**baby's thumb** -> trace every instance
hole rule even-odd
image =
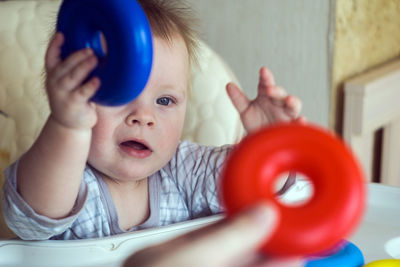
[[[230,97],[231,101],[236,109],[241,114],[247,109],[250,103],[250,101],[244,93],[240,90],[238,86],[233,83],[228,83],[226,86],[226,90],[229,97]]]

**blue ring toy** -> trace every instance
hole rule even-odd
[[[62,48],[62,59],[76,51],[88,47],[92,48],[99,59],[99,63],[96,69],[89,75],[88,79],[94,76],[100,77],[101,85],[98,91],[91,100],[102,105],[114,106],[126,104],[136,98],[143,90],[150,75],[153,56],[153,46],[150,26],[142,7],[134,0],[64,0],[59,10],[56,29],[65,35],[65,42]],[[107,52],[103,50],[102,36],[106,39]]]
[[[344,267],[359,267],[364,265],[364,258],[362,253],[358,247],[352,243],[347,241],[340,250],[336,253],[330,256],[316,259],[310,260],[306,263],[305,267],[339,267],[337,266]]]

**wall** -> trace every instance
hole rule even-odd
[[[303,111],[309,120],[325,126],[329,125],[331,72],[334,29],[333,25],[335,1],[295,0],[253,0],[249,1],[237,0],[189,0],[198,13],[206,42],[224,58],[231,67],[238,78],[244,91],[251,97],[255,97],[258,75],[258,70],[262,65],[266,65],[275,73],[277,83],[287,89],[291,93],[300,97],[304,104]]]
[[[400,0],[337,0],[336,19],[335,47],[332,84],[332,91],[331,126],[335,128],[338,133],[342,131],[343,89],[343,82],[347,79],[357,74],[388,61],[400,55]]]

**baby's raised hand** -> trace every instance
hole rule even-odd
[[[50,42],[47,50],[45,59],[46,79],[46,88],[49,99],[51,112],[51,117],[63,126],[73,129],[86,129],[91,128],[96,124],[97,118],[95,110],[95,105],[88,100],[95,94],[100,85],[100,81],[96,76],[83,83],[89,74],[97,65],[97,59],[91,49],[83,49],[72,54],[64,60],[61,59],[61,47],[64,41],[64,36],[60,33],[56,33]]]
[[[297,97],[290,95],[281,87],[275,85],[273,74],[266,68],[261,67],[260,72],[257,97],[253,100],[250,101],[244,93],[239,89],[237,85],[230,83],[226,86],[227,92],[233,104],[238,111],[240,115],[243,125],[247,132],[252,132],[266,125],[287,121],[296,121],[301,122],[305,121],[305,117],[299,116],[301,109],[301,102]]]

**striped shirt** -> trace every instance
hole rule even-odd
[[[36,213],[24,200],[17,191],[17,175],[18,161],[9,167],[6,171],[6,180],[3,187],[2,202],[3,214],[8,226],[23,240],[34,240],[59,239],[65,240],[104,237],[142,229],[166,225],[222,212],[217,193],[220,174],[225,159],[232,146],[212,147],[204,146],[187,141],[183,141],[179,145],[176,152],[167,165],[148,178],[149,187],[150,216],[145,222],[126,231],[120,228],[117,211],[106,184],[96,172],[87,166],[84,172],[78,196],[73,209],[68,217],[60,219],[52,219]]]

